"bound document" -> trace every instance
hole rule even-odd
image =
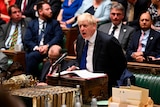
[[[64,71],[60,72],[61,77],[63,75],[77,75],[77,76],[85,79],[89,79],[103,77],[108,76],[106,74],[102,73],[93,73],[86,70],[75,70],[73,71]],[[54,76],[58,76],[58,74],[57,74]]]

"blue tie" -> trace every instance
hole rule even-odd
[[[86,69],[86,60],[88,47],[88,41],[89,43],[88,39],[85,43],[82,54],[81,59],[80,65],[80,69]]]

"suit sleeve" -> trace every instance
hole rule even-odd
[[[0,67],[1,69],[6,71],[8,67],[8,57],[4,54],[1,52],[0,55],[1,56],[0,63]]]

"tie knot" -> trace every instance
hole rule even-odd
[[[87,40],[86,39],[85,44],[88,44],[90,42]]]
[[[118,28],[115,24],[115,26],[113,26],[113,30],[116,30]]]
[[[16,25],[16,29],[18,26],[18,22]]]
[[[145,32],[143,31],[140,33],[143,35],[145,35]]]

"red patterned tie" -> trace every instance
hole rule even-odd
[[[52,76],[56,74],[59,68],[58,64],[57,66],[53,67],[51,66],[47,75],[48,76]]]
[[[17,41],[18,35],[18,23],[15,28],[15,30],[12,36],[12,40],[11,45],[9,49],[10,50],[14,50],[14,47]]]
[[[142,50],[142,41],[144,37],[145,34],[143,30],[141,36],[139,40],[139,44],[138,47],[137,52],[141,52]]]

